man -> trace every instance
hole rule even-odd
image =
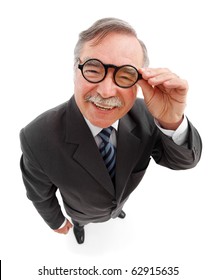
[[[138,39],[135,31],[129,24],[121,20],[113,18],[106,18],[98,21],[89,28],[81,33],[75,49],[75,61],[74,94],[69,101],[42,114],[21,130],[20,137],[23,154],[21,160],[21,167],[27,195],[48,225],[56,232],[66,234],[73,225],[74,234],[79,245],[84,242],[84,226],[91,222],[103,222],[115,217],[124,218],[123,205],[142,179],[151,157],[159,164],[172,169],[186,169],[194,167],[200,159],[201,153],[201,140],[197,131],[184,115],[188,86],[187,82],[167,69],[161,68],[156,69],[148,68],[148,58],[146,48],[142,41]],[[64,217],[55,194],[59,188],[67,214],[72,218],[72,223]],[[137,99],[137,93],[139,86],[143,93],[144,99]]]

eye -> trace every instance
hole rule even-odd
[[[84,74],[92,74],[90,73],[95,74],[100,74],[100,69],[95,68],[91,67],[87,67],[89,66],[85,67],[84,68],[84,72],[83,70]]]
[[[134,77],[132,77],[129,75],[123,75],[119,76],[118,74],[118,79],[124,80],[127,81],[134,81]]]
[[[103,66],[99,61],[95,60],[89,60],[91,61],[87,61],[84,65],[83,69],[84,75],[88,75],[99,76],[104,74],[104,68]]]
[[[84,67],[83,70],[84,75],[91,77],[100,76],[104,74],[104,70],[100,67],[92,66],[88,65]]]
[[[117,83],[124,87],[125,85],[125,87],[133,85],[137,80],[138,76],[138,71],[137,73],[136,69],[131,66],[126,66],[121,68],[117,71],[115,79],[116,79]]]
[[[83,74],[85,78],[89,81],[95,83],[93,82],[98,82],[102,80],[104,78],[105,74],[105,70],[103,65],[100,61],[92,59],[92,60],[87,61],[83,66]]]

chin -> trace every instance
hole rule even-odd
[[[110,121],[98,120],[99,121],[95,120],[89,120],[93,125],[101,128],[106,128],[113,124],[116,120],[111,121],[110,119]]]

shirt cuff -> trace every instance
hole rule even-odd
[[[57,229],[59,229],[63,228],[66,224],[67,223],[67,219],[66,218],[62,225]]]
[[[169,130],[162,128],[157,120],[155,118],[155,123],[156,125],[164,134],[173,139],[174,142],[178,145],[182,145],[186,143],[187,142],[188,130],[188,122],[186,117],[184,116],[182,123],[179,126],[176,130]]]

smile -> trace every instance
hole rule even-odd
[[[95,105],[98,109],[103,110],[109,111],[113,109],[122,107],[123,105],[120,99],[116,97],[107,98],[103,98],[99,95],[101,94],[99,94],[92,96],[90,95],[85,97],[85,101],[88,102],[90,102]]]
[[[100,104],[98,103],[92,102],[96,107],[102,110],[113,110],[111,109],[116,108],[116,106],[112,106]]]

